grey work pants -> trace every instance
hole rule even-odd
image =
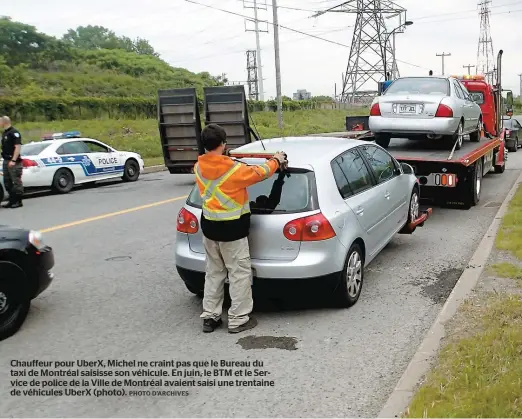
[[[11,201],[17,200],[22,198],[24,192],[22,180],[23,166],[21,162],[17,162],[13,167],[8,167],[9,160],[4,160],[3,164],[4,186],[9,195]]]
[[[227,275],[229,280],[229,289],[231,300],[231,306],[228,312],[228,328],[234,328],[246,323],[253,308],[251,281],[252,274],[248,240],[247,238],[229,242],[217,242],[203,237],[204,246],[206,251],[206,269],[203,304],[203,312],[200,317],[204,319],[211,318],[217,320],[221,317],[224,298],[224,286]]]

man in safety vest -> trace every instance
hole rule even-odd
[[[194,171],[203,203],[202,207],[201,226],[206,254],[206,269],[203,304],[203,332],[212,332],[222,324],[221,316],[224,297],[224,284],[228,275],[231,304],[228,314],[228,332],[236,333],[251,329],[257,325],[257,320],[250,316],[253,306],[251,283],[252,273],[248,239],[250,224],[250,215],[249,198],[246,188],[270,177],[279,169],[288,165],[284,153],[278,152],[264,164],[257,166],[250,166],[236,161],[225,155],[226,131],[217,124],[210,124],[203,129],[201,137],[206,154],[199,156]]]

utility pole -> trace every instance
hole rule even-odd
[[[519,100],[522,104],[522,73],[517,75],[520,77],[520,93]]]
[[[463,68],[467,68],[468,70],[468,75],[471,75],[471,68],[473,68],[476,66],[474,65],[469,64],[467,65],[463,65]]]
[[[279,46],[279,28],[278,19],[277,0],[272,0],[273,15],[274,37],[275,64],[276,70],[276,84],[277,102],[278,124],[280,129],[283,130],[282,102],[281,83],[280,61]]]
[[[445,69],[445,57],[450,56],[451,56],[451,53],[444,53],[444,52],[441,54],[436,54],[436,56],[441,57],[442,57],[442,75],[446,74],[445,73],[444,71]]]

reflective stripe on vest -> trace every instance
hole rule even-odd
[[[240,163],[236,162],[230,169],[217,179],[213,180],[208,180],[202,176],[200,169],[197,163],[195,173],[198,179],[204,186],[204,190],[202,194],[202,211],[205,218],[210,220],[219,221],[224,221],[238,219],[243,215],[250,212],[250,207],[248,201],[243,205],[238,203],[230,197],[225,194],[220,190],[220,186],[239,168]],[[216,199],[222,208],[221,210],[212,210],[208,208],[207,202],[212,199]]]

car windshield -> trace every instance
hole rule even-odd
[[[294,169],[289,169],[288,174],[282,173],[277,173],[273,176],[261,182],[247,188],[248,192],[251,210],[252,214],[291,213],[307,211],[312,209],[311,197],[315,179],[313,172]],[[195,185],[189,196],[187,203],[195,207],[201,208],[202,200],[197,185]]]
[[[386,91],[384,95],[419,94],[449,95],[449,85],[448,80],[444,79],[428,77],[422,77],[420,78],[403,78],[395,80]]]
[[[40,154],[45,149],[50,146],[50,145],[51,144],[42,142],[43,143],[34,143],[22,145],[21,150],[21,155],[24,156],[32,156]]]
[[[473,91],[469,91],[470,94],[473,101],[479,105],[483,104],[484,102],[484,96],[483,92]]]

